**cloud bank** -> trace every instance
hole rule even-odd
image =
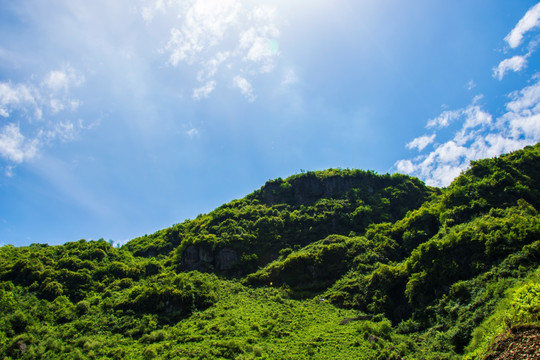
[[[397,171],[420,177],[430,186],[448,186],[461,172],[467,168],[472,160],[493,157],[537,143],[540,139],[540,75],[535,75],[529,81],[529,85],[508,94],[504,112],[498,116],[493,115],[481,106],[482,96],[476,96],[469,105],[461,109],[444,111],[437,117],[427,121],[426,128],[436,131],[431,135],[424,135],[414,139],[405,146],[409,149],[417,149],[420,154],[412,159],[403,159],[394,163]],[[540,26],[540,3],[530,9],[507,36],[505,40],[512,49],[519,47],[523,41],[525,34]],[[530,41],[527,55],[518,55],[502,60],[493,70],[493,77],[501,81],[507,73],[523,71],[527,64],[527,58],[536,50],[536,41]],[[441,129],[449,127],[451,124],[458,125],[459,130],[448,140],[435,143]]]
[[[427,184],[434,186],[446,186],[465,169],[469,166],[470,161],[479,159],[492,157],[519,149],[525,146],[534,144],[540,140],[540,77],[535,77],[535,83],[520,90],[509,94],[509,100],[505,105],[506,112],[495,120],[492,115],[482,109],[477,100],[465,108],[442,113],[438,118],[428,121],[427,127],[440,126],[447,126],[450,121],[460,123],[460,128],[451,140],[433,144],[433,148],[429,153],[420,155],[412,159],[399,160],[395,165],[399,172],[415,175],[425,180]],[[429,136],[425,135],[417,138],[406,144],[409,149],[416,149],[421,152],[434,141],[436,134]]]

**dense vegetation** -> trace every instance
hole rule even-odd
[[[152,234],[139,237],[118,248],[102,240],[90,241],[82,240],[59,246],[33,245],[17,248],[9,245],[0,248],[0,355],[6,359],[153,359],[258,359],[459,359],[496,358],[497,351],[520,329],[540,335],[540,144],[501,157],[476,161],[446,189],[427,188],[420,180],[402,175],[378,175],[372,172],[334,169],[304,173],[267,182],[260,190],[208,213]]]

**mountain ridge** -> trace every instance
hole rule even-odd
[[[371,171],[330,169],[272,180],[243,198],[234,200],[198,217],[132,240],[118,249],[103,241],[79,241],[57,246],[34,244],[27,247],[0,247],[0,353],[6,358],[164,358],[231,359],[280,358],[481,359],[508,342],[491,345],[493,337],[527,326],[540,326],[540,303],[532,294],[540,294],[540,143],[506,155],[475,161],[447,189],[432,188],[415,178],[404,175],[379,175]]]

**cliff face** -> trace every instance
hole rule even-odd
[[[291,205],[311,205],[321,199],[328,198],[326,199],[346,198],[349,191],[356,189],[362,192],[367,196],[375,191],[375,189],[380,189],[389,185],[392,181],[380,181],[383,177],[371,172],[351,171],[350,174],[338,172],[332,176],[332,170],[328,170],[326,174],[322,175],[318,172],[309,172],[305,174],[298,175],[285,180],[280,179],[267,182],[259,192],[258,195],[259,200],[268,205],[272,205],[284,203]]]
[[[224,247],[219,249],[213,250],[209,247],[205,245],[188,245],[182,253],[181,263],[180,268],[185,271],[197,270],[203,272],[211,272],[213,271],[221,273],[230,272],[237,265],[239,258],[237,251],[229,247]]]

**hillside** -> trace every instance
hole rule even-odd
[[[81,240],[59,246],[33,245],[17,248],[9,245],[0,248],[0,353],[7,359],[125,359],[253,359],[257,358],[278,359],[478,359],[527,358],[526,351],[534,359],[540,352],[536,339],[540,325],[540,143],[507,155],[476,161],[446,189],[430,188],[416,178],[398,174],[382,176],[370,171],[333,169],[298,174],[285,179],[272,180],[246,197],[223,205],[209,213],[135,239],[117,249],[106,242]]]

